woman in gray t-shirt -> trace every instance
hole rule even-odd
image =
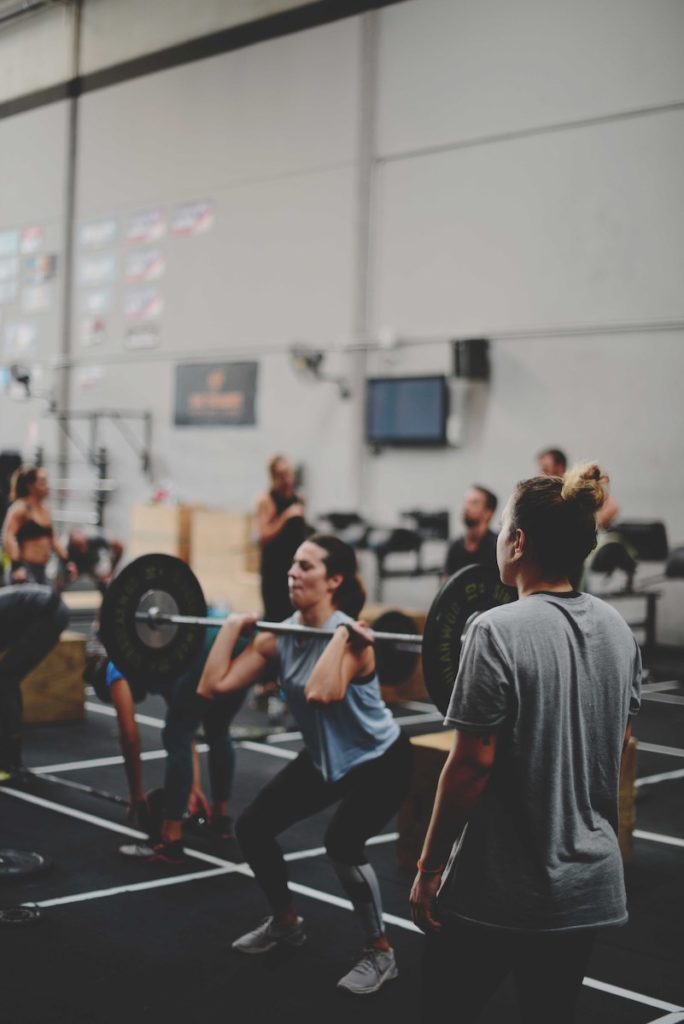
[[[423,1018],[430,1021],[451,993],[457,997],[459,1024],[475,1021],[488,998],[508,974],[513,973],[523,1021],[570,1024],[597,928],[626,922],[625,888],[617,836],[617,811],[621,752],[630,732],[629,717],[638,710],[641,663],[637,643],[622,617],[603,601],[574,589],[569,581],[596,543],[595,515],[604,500],[606,479],[594,463],[557,477],[537,477],[519,483],[504,509],[496,556],[503,583],[517,587],[519,601],[484,612],[468,633],[445,723],[456,728],[454,746],[441,776],[431,820],[411,896],[413,919],[427,933],[422,999]]]
[[[236,822],[236,833],[243,852],[270,905],[273,915],[232,944],[236,952],[261,955],[278,946],[298,947],[307,939],[303,922],[297,914],[287,879],[286,863],[275,837],[294,823],[336,804],[336,810],[326,830],[325,845],[340,881],[360,920],[366,943],[356,964],[337,984],[352,994],[370,994],[398,975],[396,962],[385,931],[377,877],[365,854],[366,841],[381,830],[397,810],[409,787],[412,765],[412,748],[383,702],[376,674],[371,632],[355,621],[365,600],[353,549],[336,537],[317,534],[299,546],[288,574],[291,603],[296,610],[288,622],[332,630],[332,637],[301,637],[263,632],[234,660],[233,655],[238,636],[255,621],[247,616],[230,616],[218,634],[197,691],[204,697],[245,688],[275,668],[292,713],[302,732],[305,747],[259,794]]]

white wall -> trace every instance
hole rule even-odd
[[[59,103],[0,121],[0,232],[15,232],[33,226],[42,226],[44,233],[43,251],[57,255],[57,273],[45,288],[48,308],[36,313],[27,312],[23,306],[26,283],[25,257],[17,254],[16,296],[0,304],[0,365],[22,362],[30,369],[35,390],[49,392],[54,384],[53,364],[61,345],[63,301],[64,220],[67,113],[66,104]],[[22,390],[17,388],[14,399],[1,393],[2,440],[0,447],[20,450],[30,457],[38,444],[44,446],[49,456],[56,453],[56,436],[53,422],[46,418],[47,399],[17,400]],[[35,348],[21,355],[10,349],[9,333],[15,324],[31,324],[35,331]]]
[[[684,7],[675,3],[594,4],[451,2],[397,4],[381,14],[372,328],[391,327],[398,336],[493,336],[491,386],[473,388],[462,449],[423,456],[412,468],[420,489],[429,486],[436,501],[454,504],[471,479],[479,479],[503,493],[533,466],[533,453],[546,443],[566,447],[573,458],[594,455],[606,461],[625,515],[664,516],[674,540],[684,538],[684,492],[676,475],[664,471],[681,459],[682,413],[677,390],[684,332],[680,269],[684,218],[677,196],[684,171],[684,112],[674,104],[684,98]],[[376,460],[370,500],[379,518],[401,503],[407,486],[399,468],[406,454],[385,453]],[[447,346],[400,352],[394,371],[450,368]],[[587,337],[554,337],[553,327],[594,325]],[[658,334],[657,327],[668,319],[681,330]]]
[[[104,344],[88,351],[73,334],[75,407],[123,406],[153,409],[156,476],[170,479],[180,497],[246,509],[262,483],[265,456],[278,447],[305,464],[312,511],[355,506],[375,521],[392,523],[403,508],[458,508],[463,489],[475,479],[505,496],[517,479],[534,470],[534,453],[545,444],[566,447],[572,458],[597,457],[607,465],[623,515],[664,518],[672,543],[684,542],[683,417],[679,394],[684,360],[684,309],[682,298],[684,139],[684,6],[677,0],[580,0],[571,6],[555,0],[410,0],[358,17],[93,92],[80,99],[77,222],[105,215],[124,220],[133,210],[207,197],[216,203],[216,227],[204,237],[162,242],[167,262],[160,348],[144,354],[125,350],[120,277]],[[411,343],[367,358],[368,374],[452,372],[450,337],[491,337],[492,380],[452,389],[461,424],[460,446],[437,451],[385,450],[376,456],[357,444],[364,403],[362,390],[343,403],[333,385],[296,379],[286,351],[294,339],[330,348],[325,370],[355,375],[360,361],[344,350],[356,329],[362,284],[368,290],[368,334],[387,329]],[[133,23],[127,3],[90,0],[85,5],[83,54],[88,70],[233,23],[245,4],[195,3],[190,25],[187,5],[164,3],[170,19],[160,18],[157,0]],[[259,359],[258,425],[247,429],[183,429],[172,426],[174,364],[194,356]],[[105,437],[121,487],[111,507],[110,526],[126,534],[129,505],[149,491],[128,448],[112,432]],[[19,163],[7,178],[31,210],[40,197],[21,187],[21,160],[29,166],[43,143],[39,129],[13,136],[15,118],[0,123],[0,146],[8,139]],[[362,114],[373,110],[371,219],[364,223]],[[376,87],[371,95],[360,90],[364,33],[377,27]],[[666,605],[661,640],[684,639],[682,616]],[[419,591],[411,580],[388,588],[392,598],[413,604]],[[103,369],[99,388],[82,389],[79,374],[93,363]],[[358,255],[368,242],[370,273],[362,282]]]
[[[309,6],[304,0],[147,0],[82,0],[78,65],[80,74],[87,74],[191,40],[296,8]],[[75,74],[74,7],[68,4],[55,3],[0,25],[0,102],[63,83]]]
[[[86,73],[218,31],[307,5],[300,0],[191,0],[144,0],[144,5],[138,0],[85,0],[82,27],[82,72]]]
[[[154,454],[157,477],[169,480],[181,498],[242,508],[249,507],[264,483],[264,461],[274,449],[284,448],[309,468],[309,497],[316,504],[344,502],[344,482],[353,473],[353,454],[342,442],[350,427],[350,407],[333,400],[332,386],[313,387],[295,377],[286,351],[296,339],[327,346],[350,334],[352,310],[359,20],[349,20],[89,94],[82,99],[78,172],[78,221],[115,216],[123,231],[128,214],[153,205],[168,211],[182,200],[211,199],[217,208],[215,228],[198,238],[166,239],[161,243],[168,269],[160,285],[166,306],[159,322],[162,344],[150,353],[125,351],[121,274],[105,342],[95,350],[73,349],[79,365],[96,362],[105,373],[98,391],[74,391],[75,404],[151,408],[155,424]],[[174,363],[194,358],[251,358],[265,348],[274,353],[260,360],[257,428],[177,428],[173,427]],[[127,532],[129,502],[150,488],[135,475],[112,505],[111,528]],[[111,436],[118,478],[130,476],[130,454]],[[324,449],[339,444],[339,458],[332,464]],[[125,258],[125,245],[121,240],[112,249],[121,263]],[[76,282],[74,304],[83,292]]]
[[[56,5],[0,25],[0,102],[16,98],[60,83],[71,77],[73,72],[73,22],[70,8],[65,5]]]
[[[412,0],[381,11],[378,149],[385,156],[507,133],[535,129],[602,116],[611,119],[622,113],[682,100],[684,9],[678,0],[577,0],[571,5],[559,0]]]

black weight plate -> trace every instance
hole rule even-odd
[[[40,874],[48,870],[52,866],[52,862],[47,858],[35,852],[10,849],[0,849],[0,881],[12,881]]]
[[[384,686],[389,687],[398,686],[407,681],[411,675],[417,663],[418,653],[399,649],[390,643],[378,643],[375,648],[376,668],[379,681]],[[416,623],[411,617],[398,610],[388,610],[376,618],[372,624],[372,630],[379,632],[413,634],[417,633]]]
[[[474,614],[516,600],[518,595],[514,589],[503,585],[495,568],[479,565],[470,565],[460,570],[447,580],[436,595],[427,616],[423,638],[422,657],[424,679],[427,691],[438,709],[445,715],[448,707],[459,664],[463,636],[469,621]]]
[[[134,687],[164,687],[191,665],[202,646],[204,631],[202,627],[183,625],[164,631],[169,640],[162,646],[150,646],[137,628],[135,616],[145,595],[152,591],[168,594],[176,604],[181,615],[203,617],[207,616],[207,608],[200,584],[188,565],[175,557],[156,553],[142,556],[127,565],[108,587],[103,599],[100,620],[100,636],[110,659]]]
[[[41,919],[41,913],[38,907],[19,906],[16,907],[0,909],[0,926],[7,926],[16,927],[36,924]]]

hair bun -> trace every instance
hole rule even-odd
[[[603,505],[607,497],[609,479],[596,462],[589,462],[574,466],[564,475],[561,498],[566,501],[576,501],[595,512]]]

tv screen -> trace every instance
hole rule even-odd
[[[368,443],[378,445],[444,445],[446,441],[446,422],[448,414],[448,392],[445,376],[426,376],[401,378],[370,378],[367,383],[367,402],[366,439]]]

